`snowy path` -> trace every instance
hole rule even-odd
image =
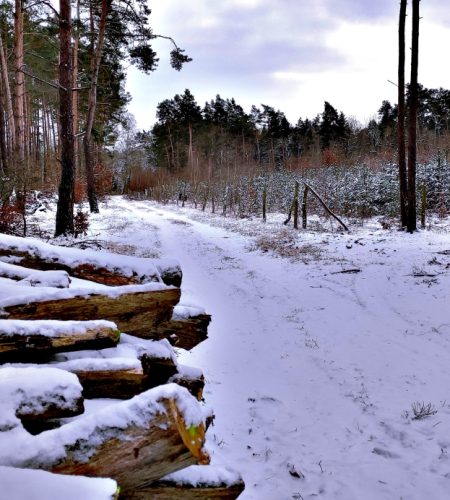
[[[328,239],[326,257],[309,265],[248,251],[250,238],[188,218],[190,212],[144,203],[123,201],[119,198],[111,202],[107,214],[126,222],[120,235],[115,235],[151,254],[152,249],[179,260],[183,268],[182,302],[204,306],[213,317],[208,340],[189,353],[183,354],[181,362],[203,368],[208,382],[204,397],[216,412],[216,424],[209,432],[209,445],[214,461],[231,465],[243,474],[247,487],[241,498],[262,500],[298,498],[351,499],[446,499],[450,490],[450,461],[446,452],[450,445],[450,323],[448,305],[449,275],[444,273],[438,282],[430,284],[408,276],[416,263],[428,258],[434,248],[418,254],[413,245],[405,246],[401,257],[385,242],[386,251],[380,252],[380,241],[368,237],[365,246],[353,245],[351,256],[362,272],[355,274],[337,273],[343,268],[353,267],[340,258],[350,237],[345,236]],[[436,415],[417,421],[411,419],[411,404],[416,401],[431,402],[438,411]],[[450,246],[450,238],[442,236],[438,244]]]

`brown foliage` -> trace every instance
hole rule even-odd
[[[22,214],[23,212],[22,208],[18,202],[13,204],[5,203],[0,208],[0,233],[15,233],[15,229],[20,222],[22,218]]]

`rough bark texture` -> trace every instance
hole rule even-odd
[[[417,130],[418,87],[418,65],[419,43],[419,19],[420,21],[419,8],[420,0],[412,0],[412,37],[411,60],[411,71],[408,126],[408,209],[407,228],[408,232],[412,232],[417,229],[416,214],[416,180]]]
[[[165,338],[177,347],[189,350],[205,340],[208,335],[208,326],[211,320],[211,316],[207,314],[202,314],[185,319],[173,320],[160,323],[151,330],[147,331],[137,336],[144,338],[148,338],[158,340]]]
[[[128,399],[149,389],[168,382],[169,378],[177,373],[176,365],[172,359],[151,357],[145,354],[141,359],[142,366],[139,368],[117,368],[81,370],[76,369],[67,369],[73,373],[76,374],[83,388],[83,393],[86,398],[103,398]]]
[[[399,41],[398,80],[398,117],[397,128],[398,150],[399,187],[400,189],[400,215],[402,228],[407,226],[407,198],[408,194],[407,187],[406,158],[405,131],[405,21],[407,4],[407,0],[400,0],[399,27]]]
[[[116,323],[120,331],[141,336],[145,335],[160,323],[167,320],[171,317],[174,306],[178,303],[180,296],[180,290],[175,288],[168,288],[162,290],[125,293],[116,297],[98,294],[63,299],[12,305],[3,308],[4,316],[10,319],[48,319],[71,320],[83,320],[106,319]]]
[[[179,498],[185,500],[208,500],[212,499],[229,500],[235,500],[244,490],[245,486],[243,482],[238,483],[230,486],[203,486],[195,487],[181,485],[181,486],[175,484],[167,481],[163,482],[159,481],[148,488],[139,489],[132,492],[126,493],[120,496],[121,500],[173,500]]]
[[[120,486],[123,494],[131,492],[138,488],[142,488],[168,474],[197,463],[209,464],[209,458],[202,449],[204,441],[204,426],[202,425],[192,430],[186,428],[180,412],[173,400],[161,400],[166,412],[158,414],[144,425],[140,426],[132,425],[124,429],[116,429],[116,436],[110,436],[114,429],[109,428],[97,435],[104,436],[104,440],[98,443],[94,455],[90,457],[89,462],[80,462],[77,458],[77,449],[83,444],[76,442],[67,449],[67,455],[64,460],[50,468],[52,472],[100,477],[109,477],[115,479]],[[191,438],[194,433],[196,438]]]
[[[75,169],[72,103],[71,36],[71,9],[70,0],[60,0],[60,58],[59,67],[60,133],[61,155],[61,176],[59,188],[56,218],[55,236],[74,232],[74,197]]]
[[[110,347],[114,347],[118,343],[120,335],[118,330],[104,326],[99,326],[94,328],[90,327],[79,333],[50,337],[45,335],[45,332],[36,331],[29,335],[22,335],[16,334],[10,335],[6,335],[0,330],[0,362],[38,362],[58,352],[82,350],[85,349],[100,349]]]

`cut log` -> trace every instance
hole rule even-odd
[[[57,429],[35,436],[21,436],[22,452],[12,455],[3,445],[11,440],[8,432],[0,433],[0,464],[18,467],[39,468],[58,473],[99,477],[110,477],[119,483],[122,493],[145,487],[166,475],[196,463],[205,464],[209,463],[209,458],[203,449],[205,431],[202,411],[197,401],[184,389],[172,383],[145,392],[131,399],[78,419]]]
[[[23,425],[29,432],[36,433],[45,429],[45,421],[50,419],[72,417],[83,413],[84,409],[81,385],[75,375],[56,368],[40,367],[4,367],[0,369],[0,407],[1,413],[0,428],[4,427],[5,423],[9,421],[8,427],[19,425],[19,418]]]
[[[156,484],[147,488],[139,489],[128,493],[126,492],[120,495],[120,500],[172,500],[176,499],[191,500],[211,500],[215,499],[226,500],[234,500],[238,498],[240,494],[245,490],[245,483],[236,484],[231,486],[200,486],[196,487],[181,485],[177,485],[170,482],[157,482]]]
[[[95,252],[72,248],[60,247],[29,238],[23,238],[6,235],[2,235],[0,243],[0,256],[9,259],[14,258],[14,262],[28,268],[43,270],[63,270],[75,277],[111,286],[117,286],[129,284],[139,284],[157,281],[161,281],[168,285],[181,286],[182,272],[178,262],[171,260],[158,260],[101,252]]]
[[[119,331],[114,323],[102,320],[92,321],[68,321],[46,320],[33,321],[21,320],[0,320],[0,362],[12,361],[29,362],[38,362],[58,352],[88,349],[100,349],[114,346],[118,343],[120,336]]]
[[[69,371],[77,376],[83,388],[83,394],[86,399],[102,398],[127,399],[141,393],[150,388],[145,383],[146,379],[140,361],[132,358],[114,358],[110,359],[88,358],[83,358],[79,360],[73,360],[56,364],[54,366]]]
[[[207,500],[211,499],[234,500],[244,491],[245,485],[239,474],[229,470],[210,466],[204,467],[196,466],[192,466],[188,468],[175,473],[168,476],[146,488],[136,490],[120,497],[126,500],[145,500],[149,499],[162,500],[172,500],[176,498],[181,498],[184,500]]]
[[[207,314],[203,314],[185,319],[172,320],[158,324],[148,335],[150,337],[156,339],[167,338],[174,346],[188,350],[189,350],[205,340],[208,335],[208,326],[211,320],[211,316]]]
[[[177,373],[170,377],[168,382],[172,382],[184,387],[200,402],[203,398],[203,391],[205,383],[204,375],[200,369],[189,367],[182,365],[178,365],[177,369]]]
[[[191,349],[206,339],[208,335],[208,327],[211,321],[211,316],[202,309],[197,307],[178,305],[174,309],[172,317],[169,321],[161,322],[152,329],[142,335],[143,338],[160,339],[166,338],[174,346],[188,350]]]
[[[0,315],[9,319],[33,319],[83,320],[106,319],[115,322],[121,331],[141,336],[145,335],[160,323],[171,319],[173,308],[180,299],[180,289],[166,286],[161,284],[148,284],[146,285],[133,285],[104,289],[99,292],[91,292],[84,290],[55,290],[47,295],[43,292],[35,296],[29,292],[33,288],[22,287],[29,295],[18,294],[14,297],[0,300]]]
[[[148,389],[167,383],[172,376],[177,373],[177,364],[172,358],[156,357],[147,354],[142,356],[140,360],[132,358],[88,358],[76,359],[56,364],[58,368],[65,369],[77,375],[83,388],[83,396],[88,399],[101,398],[128,399]],[[188,385],[180,383],[179,385],[186,386]]]

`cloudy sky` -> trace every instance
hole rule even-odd
[[[219,94],[224,98],[233,98],[249,112],[251,105],[266,104],[283,111],[293,124],[300,118],[313,117],[323,110],[323,102],[327,100],[338,109],[364,123],[374,116],[384,98],[396,102],[396,87],[387,80],[397,81],[397,28],[399,0],[169,0],[149,1],[154,34],[171,35],[193,60],[179,73],[170,68],[168,56],[171,49],[170,41],[156,40],[154,46],[160,58],[158,69],[150,75],[143,75],[130,68],[127,89],[133,97],[129,110],[135,116],[138,128],[149,129],[154,122],[157,103],[189,88],[201,106]],[[450,68],[447,51],[450,41],[450,7],[447,0],[421,0],[421,11],[419,79],[425,86],[450,88]],[[411,45],[407,31],[407,48]]]

